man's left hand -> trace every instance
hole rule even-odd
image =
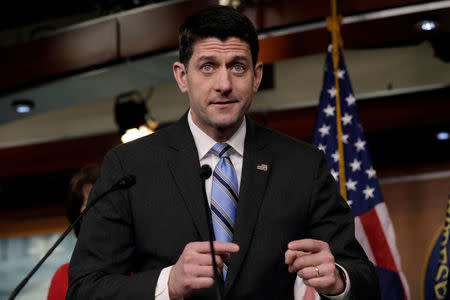
[[[303,239],[290,242],[288,245],[288,249],[285,254],[285,262],[288,266],[289,272],[293,273],[296,272],[299,277],[302,278],[305,284],[315,289],[319,294],[326,295],[337,295],[343,292],[345,287],[344,283],[336,267],[334,257],[329,247],[328,243],[319,240],[309,239]]]

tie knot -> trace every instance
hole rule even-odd
[[[228,157],[230,156],[230,152],[232,148],[231,146],[226,143],[217,143],[211,148],[211,152],[220,157],[220,158],[224,157]]]

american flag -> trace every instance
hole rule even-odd
[[[343,147],[344,151],[345,181],[348,203],[351,207],[355,216],[355,234],[369,258],[374,263],[379,278],[383,300],[410,299],[407,281],[401,269],[400,258],[396,245],[393,227],[385,204],[382,197],[376,173],[371,161],[366,140],[359,119],[356,104],[349,77],[343,58],[340,52],[339,67],[337,73],[339,83]],[[330,167],[330,171],[339,185],[339,162],[340,156],[338,151],[336,117],[336,98],[337,90],[335,86],[333,62],[332,57],[332,47],[330,44],[326,58],[325,73],[313,138],[313,144],[325,152]]]

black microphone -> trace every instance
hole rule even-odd
[[[222,275],[218,274],[218,270],[217,265],[215,258],[215,251],[213,245],[214,236],[213,233],[212,218],[208,200],[206,195],[205,186],[205,181],[210,177],[212,173],[212,168],[208,165],[202,165],[200,169],[200,177],[203,183],[202,186],[204,202],[205,213],[207,221],[209,237],[210,249],[213,267],[214,279],[216,287],[216,291],[217,299],[222,300],[220,287]]]
[[[204,181],[208,179],[211,175],[212,174],[212,170],[210,166],[208,165],[202,165],[200,169],[200,178]]]
[[[39,268],[55,249],[70,232],[73,228],[82,218],[92,206],[93,206],[102,198],[108,194],[114,191],[122,189],[128,188],[135,184],[136,180],[134,175],[129,174],[122,177],[113,185],[107,190],[98,196],[88,203],[86,207],[75,220],[64,232],[44,256],[36,265],[30,272],[19,284],[10,295],[9,300],[13,300],[29,280],[32,276]]]

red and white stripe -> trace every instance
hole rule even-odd
[[[399,274],[402,284],[406,300],[410,299],[409,288],[406,278],[401,268],[400,256],[396,244],[396,240],[393,226],[386,207],[385,203],[381,202],[372,209],[361,215],[355,218],[355,234],[357,239],[360,243],[372,263],[379,267],[393,271]]]

